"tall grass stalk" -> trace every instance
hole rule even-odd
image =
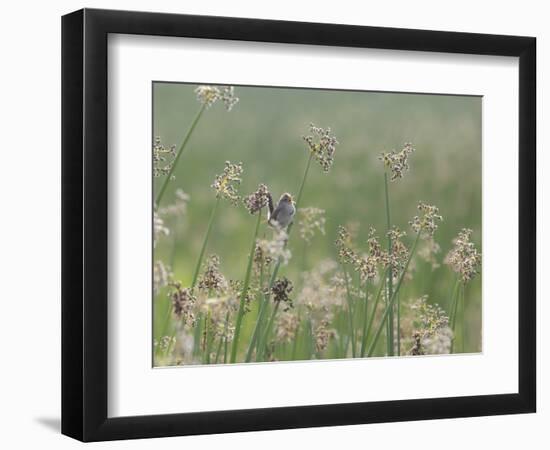
[[[206,232],[201,248],[195,269],[191,285],[191,290],[195,287],[201,267],[207,245],[215,219],[217,210],[220,202],[220,197],[217,197],[211,213]]]
[[[449,320],[451,328],[453,335],[451,343],[450,353],[453,353],[454,343],[456,339],[455,330],[456,319],[458,303],[459,291],[460,283],[460,279],[458,276],[454,286],[452,295],[451,299],[450,314]]]
[[[352,351],[352,357],[356,357],[356,346],[354,330],[353,315],[353,302],[350,290],[347,270],[346,269],[345,264],[342,264],[342,269],[343,269],[346,291],[346,296],[348,304],[348,315],[349,337],[351,341]]]
[[[384,287],[387,280],[386,275],[380,280],[380,285],[376,294],[373,305],[371,309],[370,317],[367,324],[365,332],[363,336],[361,351],[361,357],[364,357],[365,355],[369,336],[375,316],[381,295],[382,290]]]
[[[172,177],[174,171],[183,152],[205,109],[206,105],[202,104],[191,124],[178,150],[174,159],[171,164],[169,172],[165,178],[157,195],[155,202],[155,211],[159,206],[167,187]]]
[[[256,245],[256,243],[261,221],[261,211],[258,211],[254,234],[248,260],[246,272],[240,298],[240,302],[236,320],[234,336],[231,349],[230,362],[235,363],[236,359],[240,334],[246,299],[246,297],[249,285]]]
[[[387,352],[389,356],[393,356],[394,352],[394,332],[393,328],[394,322],[394,312],[392,307],[389,311],[387,322]],[[387,232],[389,233],[391,229],[391,220],[389,198],[388,176],[386,171],[384,171],[385,204],[387,228]],[[390,262],[387,278],[388,276],[386,303],[387,307],[393,297],[393,269]],[[392,242],[391,235],[388,233],[388,252],[391,259],[392,251]]]
[[[366,281],[364,289],[365,297],[364,302],[363,321],[361,341],[361,347],[360,352],[361,358],[364,354],[366,343],[366,338],[368,319],[368,296],[369,298],[368,289],[368,281]]]
[[[372,342],[369,348],[367,355],[368,357],[372,356],[385,322],[387,319],[390,311],[393,307],[395,300],[400,288],[409,266],[411,260],[416,250],[417,245],[420,237],[420,232],[418,232],[405,265],[397,283],[391,299],[385,310],[381,319],[381,322],[375,334]]]

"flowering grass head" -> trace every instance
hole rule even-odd
[[[470,241],[471,236],[473,232],[471,229],[462,229],[459,233],[457,237],[453,240],[454,246],[445,258],[445,263],[449,265],[453,271],[457,273],[464,284],[472,280],[478,274],[478,268],[481,264],[481,255],[477,250],[474,243]]]
[[[216,196],[219,198],[224,198],[228,200],[233,204],[237,204],[240,198],[238,194],[238,187],[242,181],[241,176],[243,172],[242,163],[231,163],[230,161],[226,161],[223,173],[216,176],[214,181],[211,186],[216,192]]]
[[[379,159],[383,162],[385,167],[390,170],[391,176],[391,181],[394,181],[403,177],[405,172],[409,171],[408,159],[409,155],[415,151],[411,143],[405,143],[401,151],[397,151],[393,150],[386,153],[382,153]]]
[[[254,214],[259,211],[268,204],[269,200],[269,190],[265,184],[259,184],[258,189],[254,192],[243,199],[243,203],[250,214]]]
[[[439,210],[436,206],[427,204],[423,202],[419,202],[417,207],[421,214],[420,216],[415,216],[409,223],[412,229],[417,233],[421,233],[423,237],[433,237],[434,234],[438,227],[437,221],[442,221],[443,217],[439,214]]]
[[[293,290],[293,284],[288,278],[284,277],[279,279],[275,280],[271,289],[271,293],[273,301],[279,304],[283,303],[283,311],[287,311],[291,308],[293,308],[293,301],[290,297],[290,295]]]
[[[334,162],[334,157],[336,149],[336,145],[339,144],[335,136],[331,135],[331,129],[329,128],[324,129],[316,126],[314,124],[310,124],[310,129],[311,135],[303,136],[304,141],[306,142],[310,151],[321,166],[326,174],[329,172]]]
[[[219,294],[227,289],[227,282],[224,276],[219,269],[220,265],[220,259],[218,255],[213,254],[207,259],[206,268],[199,282],[198,286],[199,290],[208,293],[215,293]]]
[[[357,255],[352,248],[351,235],[347,228],[343,226],[338,226],[337,237],[335,244],[338,250],[338,255],[340,259],[343,263],[354,264],[357,259]]]
[[[195,324],[195,317],[194,310],[197,299],[190,288],[183,288],[179,282],[174,282],[169,285],[173,288],[172,292],[169,294],[172,301],[172,305],[175,316],[185,324],[188,324],[192,326]]]
[[[300,237],[308,244],[318,231],[321,235],[325,235],[325,225],[326,221],[325,216],[325,210],[313,207],[308,207],[306,208],[299,208],[298,213],[299,219],[298,224]]]
[[[176,146],[165,147],[161,142],[161,138],[157,136],[154,141],[153,146],[153,176],[156,178],[169,175],[173,161],[176,156]]]
[[[201,85],[194,90],[197,97],[197,100],[207,108],[211,107],[216,101],[221,100],[224,104],[225,108],[229,113],[239,100],[235,95],[233,86],[223,86]]]

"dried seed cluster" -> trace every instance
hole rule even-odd
[[[218,255],[213,254],[207,259],[206,268],[199,282],[198,287],[203,292],[220,294],[222,292],[227,288],[227,282],[224,276],[219,269],[220,263],[220,259]]]
[[[153,177],[167,176],[170,172],[173,161],[176,155],[176,146],[165,147],[161,142],[161,138],[157,136],[154,141],[153,146]]]
[[[275,280],[271,289],[272,298],[275,303],[283,303],[284,305],[283,310],[286,311],[293,307],[293,301],[290,297],[290,295],[293,290],[293,284],[288,278],[284,277],[279,279]]]
[[[238,187],[242,181],[241,177],[243,173],[242,163],[231,163],[230,161],[226,161],[223,173],[216,176],[214,181],[211,186],[216,192],[216,196],[220,198],[224,198],[228,200],[233,204],[237,204],[240,198],[238,194]]]
[[[203,85],[197,87],[195,91],[198,101],[203,104],[207,108],[211,107],[216,101],[221,100],[224,104],[225,108],[229,113],[239,100],[235,95],[233,86],[219,86]]]
[[[177,318],[185,324],[194,325],[195,321],[194,309],[197,299],[190,288],[183,288],[179,282],[175,282],[170,285],[174,290],[168,295],[171,297],[172,303],[173,311]]]
[[[316,126],[314,124],[310,124],[310,129],[311,135],[302,137],[308,145],[310,151],[322,167],[324,172],[328,173],[334,162],[334,158],[336,147],[338,142],[335,136],[331,135],[331,129],[329,128],[324,129]]]
[[[410,351],[410,355],[439,354],[444,354],[450,352],[452,340],[452,332],[449,326],[449,319],[444,310],[438,304],[429,304],[427,296],[422,296],[411,305],[411,308],[418,318],[415,324],[415,329],[413,333],[413,346]]]
[[[417,209],[422,213],[420,216],[415,216],[409,223],[413,230],[417,233],[422,233],[422,237],[432,237],[439,226],[435,221],[442,221],[443,217],[439,214],[439,210],[436,206],[427,204],[422,201],[418,203]]]
[[[298,221],[299,233],[302,239],[309,243],[314,236],[318,232],[323,235],[325,234],[325,210],[313,207],[309,207],[305,208],[300,208],[297,210],[299,219]]]
[[[269,198],[269,190],[265,184],[259,184],[258,189],[254,192],[243,199],[243,202],[246,208],[250,213],[250,214],[254,214],[259,211],[268,204]]]
[[[478,272],[478,268],[481,264],[481,255],[477,250],[474,243],[470,241],[471,236],[473,232],[471,229],[462,229],[459,233],[457,237],[453,240],[454,246],[445,258],[445,263],[449,265],[454,272],[458,273],[463,283],[469,282],[475,277]]]
[[[411,143],[405,143],[401,151],[397,151],[393,150],[386,153],[382,153],[379,159],[383,162],[385,167],[389,169],[391,173],[391,181],[395,181],[397,179],[402,178],[405,172],[409,170],[408,159],[409,155],[415,151]]]

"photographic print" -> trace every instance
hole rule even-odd
[[[152,84],[153,274],[153,363],[155,367],[385,357],[410,357],[482,352],[482,97],[457,95],[157,82]]]

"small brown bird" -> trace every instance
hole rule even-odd
[[[280,198],[276,207],[274,208],[272,197],[270,193],[268,195],[268,204],[269,210],[268,219],[268,223],[273,226],[284,229],[285,228],[292,223],[296,210],[294,201],[289,193],[284,193]]]

